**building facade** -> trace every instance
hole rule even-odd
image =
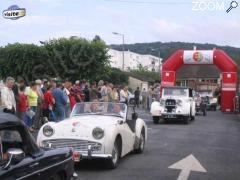
[[[152,71],[158,72],[161,71],[162,64],[161,61],[162,59],[158,57],[150,55],[143,55],[139,54],[129,51],[124,51],[124,71],[128,71],[138,69],[141,67],[147,70]],[[109,48],[108,54],[110,57],[110,65],[115,68],[122,69],[123,65],[123,52],[121,51],[110,49]]]

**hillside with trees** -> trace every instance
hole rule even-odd
[[[125,46],[125,50],[128,50],[136,53],[143,54],[150,54],[158,57],[160,52],[161,59],[162,57],[164,62],[170,55],[178,49],[192,50],[195,45],[199,50],[210,50],[216,48],[224,50],[240,67],[240,48],[233,47],[227,46],[220,46],[213,44],[188,43],[182,42],[169,42],[165,43],[159,42],[154,42],[152,43],[146,43],[126,44]],[[203,73],[206,78],[208,74],[209,76],[210,77],[218,77],[219,75],[219,71],[216,67],[212,66],[204,66],[204,68],[201,66],[193,66],[189,68],[189,66],[184,66],[186,67],[181,68],[178,73],[178,77],[182,78],[189,77],[201,77]],[[110,45],[110,48],[117,50],[122,50],[122,45]]]
[[[125,50],[127,50],[141,54],[150,54],[155,56],[159,56],[159,51],[161,55],[161,57],[164,60],[174,52],[178,49],[182,49],[191,50],[195,46],[200,50],[210,50],[214,48],[218,48],[224,50],[234,61],[240,65],[240,48],[233,47],[229,46],[220,46],[213,44],[205,44],[195,43],[175,42],[169,42],[165,43],[159,42],[154,42],[152,43],[146,43],[126,44],[125,46]],[[111,48],[118,50],[122,50],[122,45],[110,45]]]

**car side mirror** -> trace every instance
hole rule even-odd
[[[24,159],[25,155],[25,153],[21,150],[23,149],[17,148],[11,148],[9,149],[8,149],[7,153],[8,157],[8,161],[4,167],[2,168],[4,169],[8,169],[11,163],[18,163]]]
[[[137,113],[133,113],[132,116],[132,120],[137,120],[138,118],[138,114]]]

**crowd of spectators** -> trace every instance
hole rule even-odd
[[[137,87],[133,94],[129,92],[128,86],[113,85],[115,84],[104,82],[102,79],[98,82],[92,82],[91,84],[85,80],[78,80],[73,83],[73,82],[67,79],[62,82],[56,80],[38,79],[28,84],[22,79],[21,79],[16,82],[13,77],[7,77],[5,83],[1,88],[0,104],[4,112],[14,114],[20,119],[22,119],[32,132],[40,128],[42,124],[48,121],[60,121],[70,116],[71,111],[76,103],[93,101],[112,102],[128,103],[130,98],[134,98],[137,108],[149,109],[153,98],[157,98],[156,95],[159,91],[159,89],[151,87],[147,90],[144,87],[141,91],[139,87]]]

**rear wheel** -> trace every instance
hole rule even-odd
[[[113,169],[117,167],[119,162],[120,156],[120,143],[116,140],[114,144],[114,146],[112,152],[112,158],[108,160],[107,159],[108,167],[111,169]]]
[[[135,152],[139,154],[143,153],[143,152],[145,148],[145,135],[143,130],[142,130],[139,141],[139,145],[138,149],[135,150]]]

